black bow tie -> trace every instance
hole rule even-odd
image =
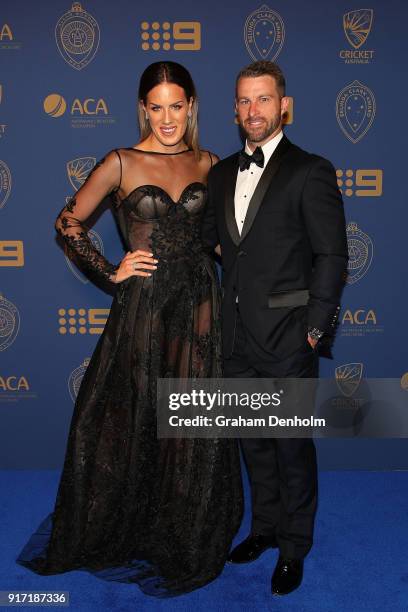
[[[251,156],[245,150],[241,150],[239,154],[239,168],[241,172],[250,168],[251,163],[255,163],[258,166],[262,168],[264,167],[264,155],[261,147],[257,147]]]

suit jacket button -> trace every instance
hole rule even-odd
[[[242,257],[246,255],[246,252],[241,250],[242,251],[239,251],[237,255],[239,256],[237,257]]]

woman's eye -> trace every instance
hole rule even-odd
[[[159,108],[161,107],[151,107],[151,110],[155,112],[161,109]]]
[[[173,105],[173,109],[178,110],[179,110],[183,107],[180,105]]]

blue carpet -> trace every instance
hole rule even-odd
[[[277,558],[277,551],[269,551],[253,564],[242,566],[226,566],[220,578],[204,588],[174,599],[158,600],[145,596],[133,585],[106,582],[84,572],[72,572],[56,576],[39,577],[15,563],[15,558],[31,533],[52,509],[60,473],[53,471],[2,471],[0,475],[1,498],[0,507],[0,534],[1,548],[0,571],[0,590],[70,591],[71,608],[62,608],[79,612],[178,611],[199,612],[280,610],[302,612],[359,612],[367,611],[396,612],[408,610],[408,515],[408,472],[321,472],[320,477],[320,502],[316,527],[315,544],[305,563],[305,577],[300,589],[285,598],[273,598],[270,594],[270,577]],[[249,517],[247,512],[237,541],[248,533]],[[31,611],[36,608],[24,606],[15,609]],[[56,609],[40,606],[44,610]]]

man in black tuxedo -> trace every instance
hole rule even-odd
[[[222,267],[222,323],[224,374],[227,378],[318,377],[318,344],[327,343],[334,332],[347,265],[347,244],[343,205],[333,166],[323,158],[306,152],[291,143],[282,132],[282,118],[289,106],[285,94],[285,79],[279,67],[272,62],[258,61],[239,72],[236,85],[236,113],[242,131],[246,138],[245,149],[218,163],[211,171],[208,183],[209,199],[203,222],[203,242],[209,250],[221,245]],[[250,535],[230,553],[230,563],[243,563],[255,560],[269,547],[278,547],[280,554],[272,579],[272,592],[278,595],[289,593],[300,585],[303,574],[303,560],[312,546],[314,521],[317,503],[317,472],[315,446],[312,439],[240,439],[250,479],[252,498],[252,526]]]

